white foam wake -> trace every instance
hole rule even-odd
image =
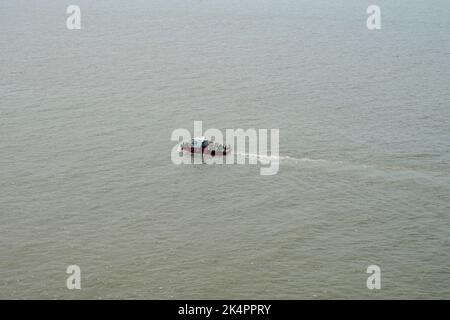
[[[305,157],[301,158],[295,158],[297,157],[278,155],[279,156],[273,155],[263,155],[251,153],[239,153],[233,152],[226,156],[231,156],[236,155],[245,157],[247,159],[256,160],[259,164],[264,165],[269,165],[274,162],[277,162],[281,164],[293,165],[298,164],[298,165],[302,164],[307,165],[307,164],[314,165],[339,164],[343,163],[340,161],[331,161],[323,159],[314,159]],[[179,148],[179,152],[182,152],[181,148]],[[195,155],[198,156],[198,154]]]
[[[297,158],[289,156],[264,155],[255,154],[247,153],[236,153],[237,155],[242,156],[243,156],[248,159],[255,159],[264,165],[265,164],[269,164],[273,161],[277,161],[280,163],[315,163],[319,164],[320,163],[324,164],[329,163],[329,161],[324,159],[314,159],[303,157],[305,158]]]

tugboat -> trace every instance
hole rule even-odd
[[[230,145],[225,145],[213,142],[208,140],[204,137],[196,137],[191,140],[191,143],[186,142],[181,145],[181,151],[186,152],[193,154],[197,153],[204,154],[208,154],[213,157],[217,155],[221,155],[225,156],[231,152],[231,148]]]

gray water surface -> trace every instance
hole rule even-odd
[[[368,31],[366,8],[373,3],[356,0],[268,0],[76,1],[82,12],[82,30],[66,30],[66,8],[74,1],[5,1],[0,6],[0,298],[108,299],[113,298],[188,299],[246,299],[450,298],[450,18],[449,1],[376,1],[382,11],[382,30]],[[260,176],[259,165],[174,165],[170,159],[172,131],[178,128],[193,130],[193,120],[202,120],[204,128],[280,128],[280,171],[274,176]],[[73,263],[82,269],[82,290],[66,289],[66,268]],[[366,268],[374,263],[382,269],[382,290],[368,290]]]

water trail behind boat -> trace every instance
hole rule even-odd
[[[235,154],[243,156],[247,159],[255,159],[263,165],[267,165],[273,161],[277,161],[281,164],[318,164],[324,164],[331,163],[333,162],[323,159],[313,159],[305,157],[301,158],[279,155],[281,156],[269,155],[263,155],[248,153],[235,153]]]

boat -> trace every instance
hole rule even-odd
[[[207,154],[213,157],[217,155],[221,155],[224,156],[230,153],[231,149],[230,145],[226,145],[217,143],[213,141],[209,140],[204,137],[197,137],[192,139],[190,143],[188,142],[181,144],[181,151],[193,154],[197,153],[202,154]]]

